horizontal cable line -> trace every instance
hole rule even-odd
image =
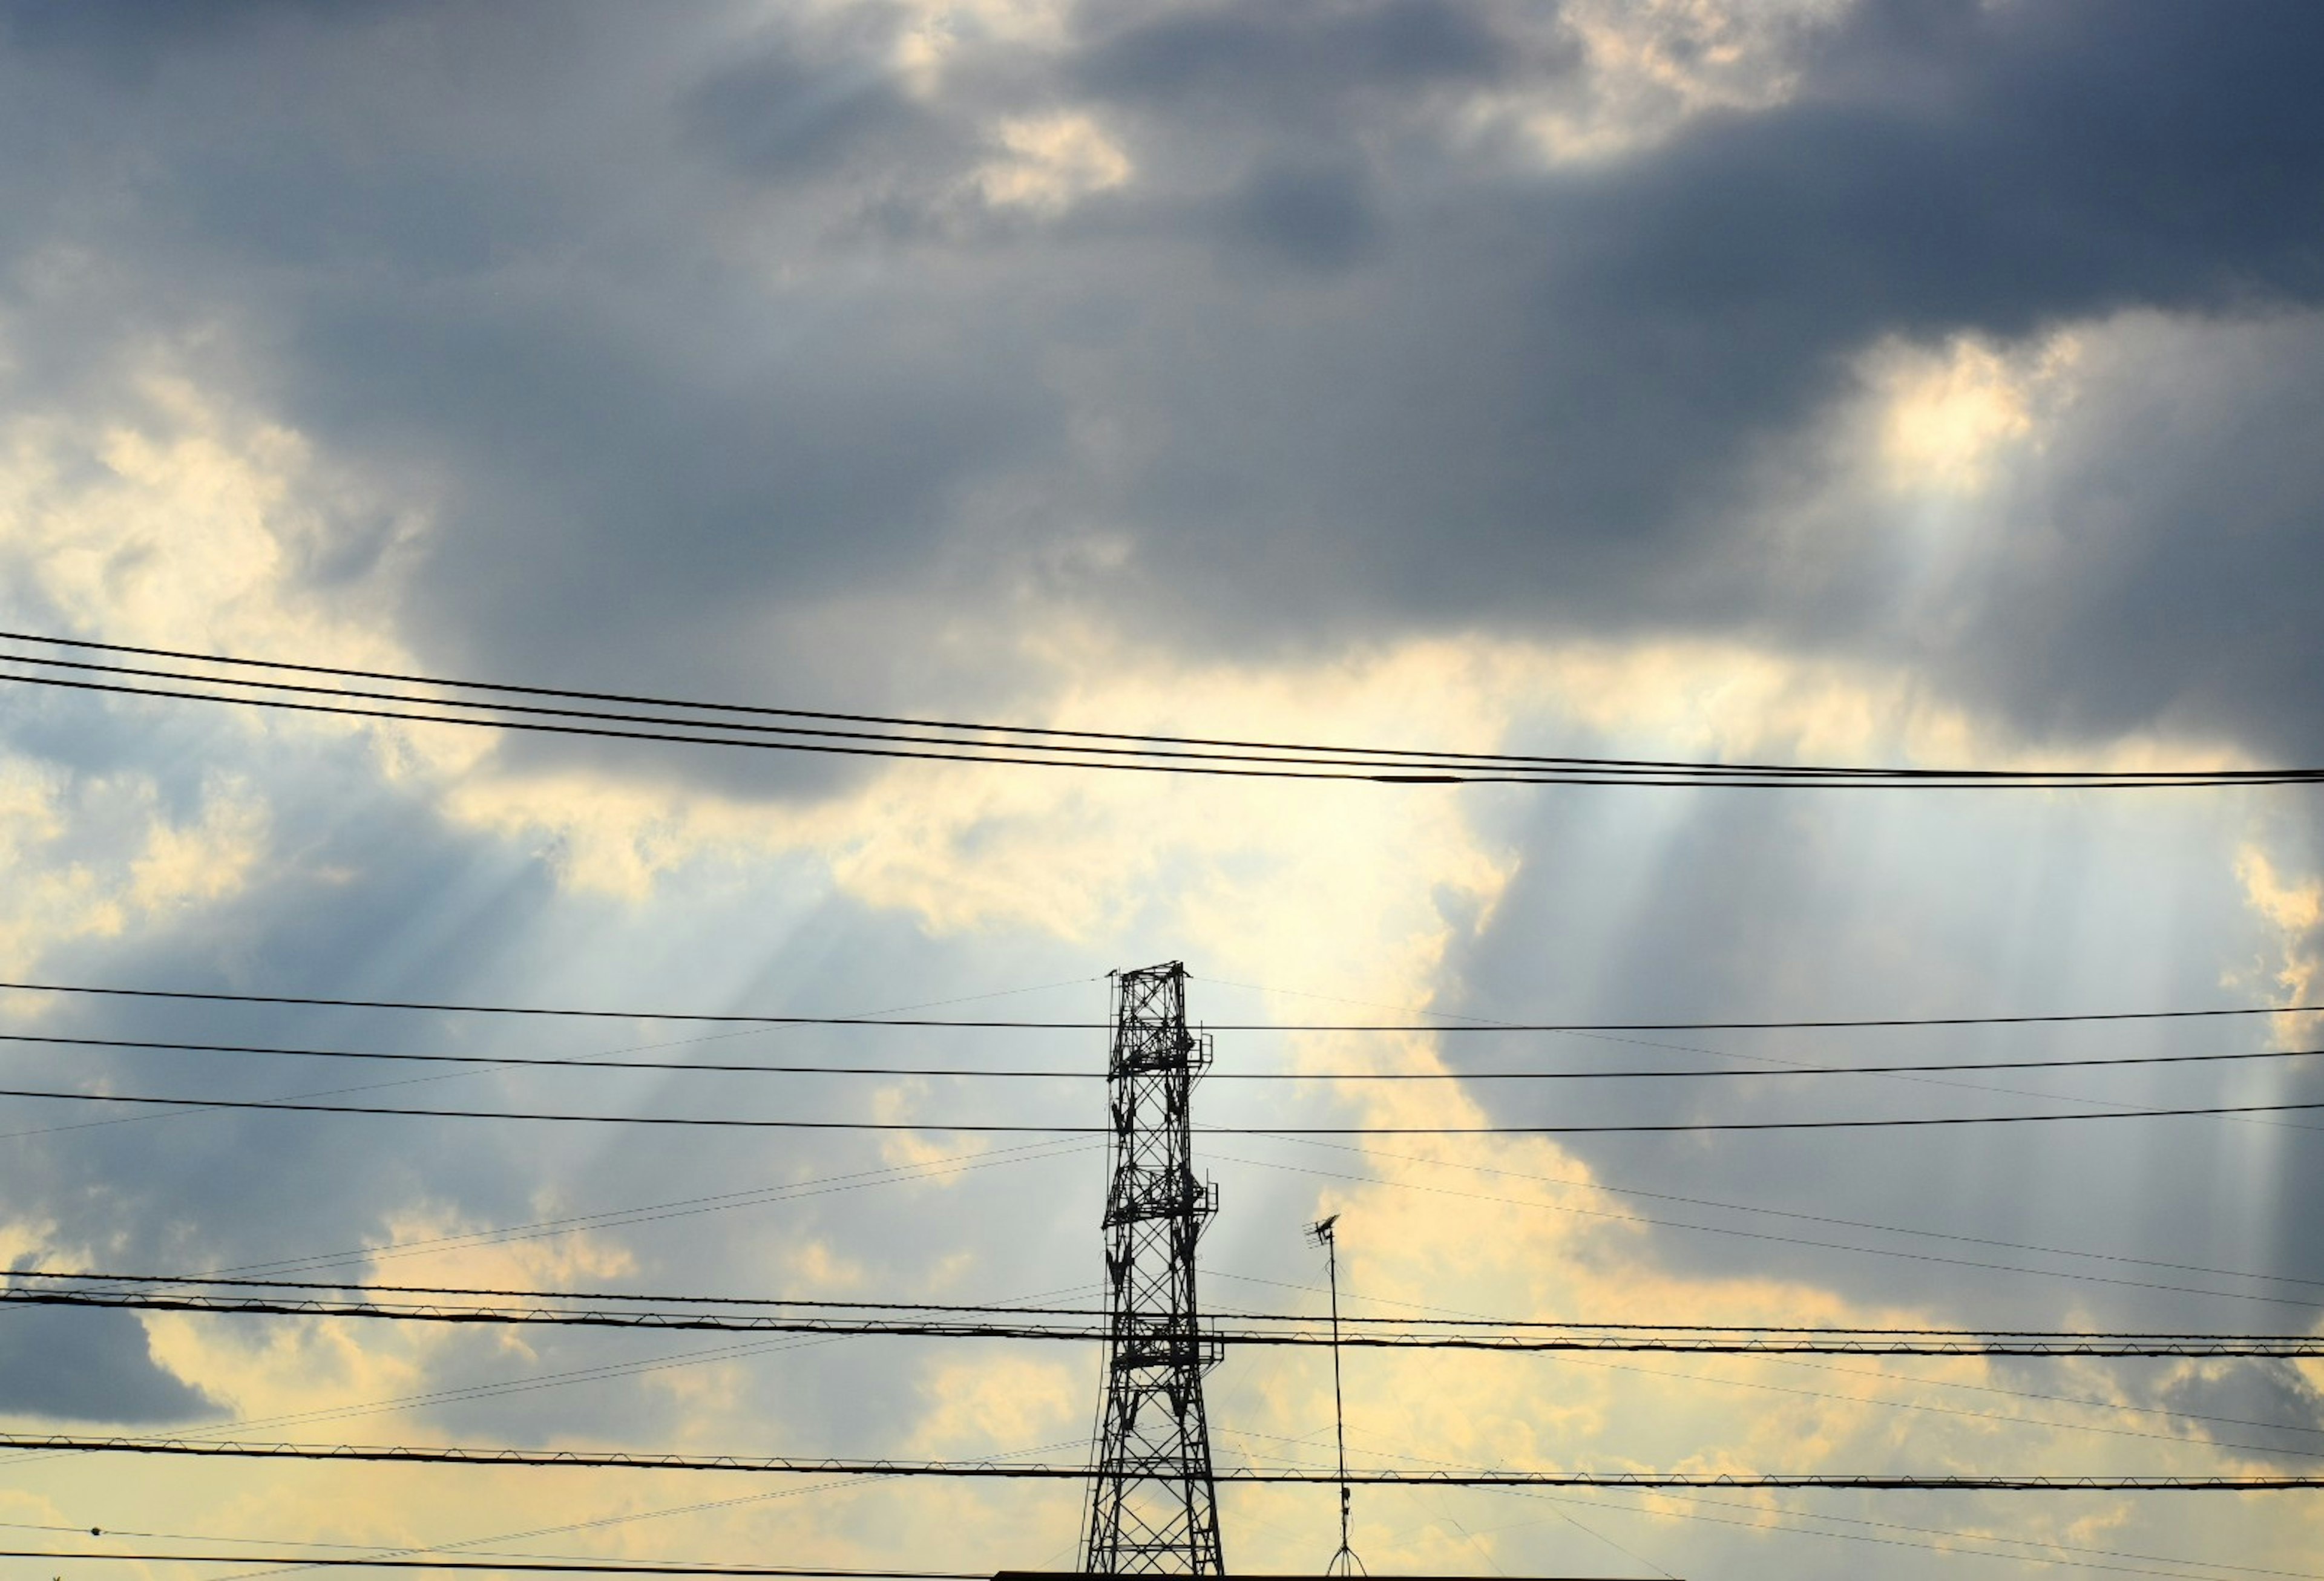
[[[1001,1122],[811,1119],[734,1117],[683,1117],[586,1114],[543,1111],[481,1110],[0,1089],[0,1098],[248,1111],[685,1127],[845,1132],[1111,1136],[1111,1127]],[[2110,1121],[2324,1110],[2324,1100],[2297,1102],[2000,1115],[1721,1122],[1680,1122],[1535,1126],[1196,1126],[1194,1135],[1272,1137],[1637,1135],[1878,1129]]]
[[[1722,1355],[1803,1355],[2055,1357],[2324,1357],[2324,1337],[2154,1337],[1921,1335],[1886,1336],[1878,1331],[1640,1331],[1635,1328],[1589,1333],[1582,1324],[1563,1332],[1397,1331],[1361,1326],[1334,1337],[1329,1327],[1313,1319],[1284,1319],[1278,1326],[1251,1327],[1249,1320],[1205,1323],[1199,1339],[1236,1347],[1442,1349],[1519,1353],[1611,1352]],[[147,1292],[0,1289],[0,1304],[525,1327],[562,1327],[1094,1343],[1114,1337],[1109,1325],[866,1317],[406,1304]]]
[[[1004,1030],[1109,1030],[1111,1023],[1097,1021],[981,1020],[851,1016],[788,1016],[684,1012],[650,1012],[556,1007],[524,1007],[248,994],[217,991],[171,990],[11,981],[0,981],[0,989],[77,995],[321,1007],[641,1021],[678,1021],[753,1025],[875,1026],[907,1028],[984,1028]],[[1241,1031],[1277,1030],[1254,1025],[1219,1029]]]
[[[1382,773],[1168,763],[1119,762],[886,747],[856,747],[817,741],[776,741],[707,734],[557,724],[537,720],[490,719],[309,703],[261,696],[235,696],[170,688],[137,686],[0,672],[0,680],[109,694],[264,707],[311,714],[506,730],[586,738],[729,747],[866,758],[929,761],[1286,780],[1322,780],[1429,784],[1484,783],[1692,785],[1696,781],[1612,780],[1503,776]],[[1769,787],[1773,782],[1722,780],[1716,783]],[[2139,784],[2120,788],[2167,788]]]
[[[1675,1220],[1435,1185],[1372,1174],[1354,1174],[1282,1163],[1215,1156],[1218,1160],[1395,1190],[1476,1200],[1662,1229],[1708,1234],[1846,1254],[2153,1291],[2312,1310],[2324,1310],[2324,1303],[2310,1297],[2281,1296],[2161,1282],[2076,1270],[2034,1267],[1683,1220]],[[1631,1197],[1711,1207],[1902,1235],[2009,1247],[2013,1249],[2279,1283],[2313,1285],[2316,1281],[2043,1246],[1877,1225],[1609,1185],[1604,1190]],[[1379,1156],[1474,1173],[1499,1175],[1563,1186],[1584,1183],[1416,1155],[1380,1153]],[[1308,1144],[1358,1154],[1372,1151],[1327,1143]]]
[[[629,1562],[612,1558],[500,1549],[485,1545],[515,1538],[477,1540],[430,1548],[383,1550],[378,1543],[357,1543],[279,1536],[235,1536],[113,1527],[96,1527],[20,1521],[0,1521],[0,1530],[64,1534],[115,1540],[135,1540],[156,1542],[197,1542],[215,1545],[333,1549],[360,1557],[374,1556],[375,1560],[402,1560],[428,1553],[457,1552],[467,1559],[538,1560],[586,1567]],[[697,1564],[673,1559],[635,1561],[680,1574],[733,1572],[823,1577],[870,1577],[879,1581],[991,1581],[991,1573],[870,1569],[848,1567],[812,1569],[792,1567],[766,1569],[721,1560]],[[212,1556],[213,1562],[249,1560],[268,1563],[267,1557],[228,1552]],[[55,1557],[122,1557],[116,1556],[60,1554]]]
[[[10,1269],[1,1278],[68,1282],[354,1292],[358,1295],[442,1295],[498,1300],[621,1302],[669,1306],[766,1307],[888,1312],[904,1311],[1019,1318],[1033,1316],[1101,1319],[1111,1316],[1102,1307],[1041,1307],[1016,1302],[975,1304],[568,1290],[234,1277],[220,1275],[27,1269]],[[1910,1328],[1605,1322],[1445,1315],[1431,1312],[1393,1315],[1342,1314],[1342,1326],[1399,1326],[1455,1328],[1629,1330],[1671,1332],[1966,1336],[2003,1334],[2065,1339],[2089,1338],[2228,1340],[2306,1342],[2311,1335],[2175,1331],[1984,1329]],[[1217,1310],[1213,1316],[1250,1322],[1307,1323],[1318,1320],[1311,1314],[1259,1310]],[[1314,1288],[1211,1270],[1208,1276],[1313,1291]]]
[[[590,1056],[560,1057],[374,1051],[0,1033],[0,1043],[225,1053],[590,1071],[645,1071],[691,1073],[1106,1080],[1104,1070],[760,1063],[682,1061],[626,1061]],[[1359,1082],[1727,1079],[2026,1070],[2034,1071],[2252,1062],[2324,1057],[2324,1047],[2220,1053],[2080,1057],[2057,1059],[1867,1065],[1791,1065],[1764,1069],[1703,1068],[1563,1071],[1205,1071],[1201,1079],[1207,1081],[1307,1081]]]
[[[1680,1032],[1737,1030],[1832,1030],[2063,1024],[2194,1019],[2324,1012],[2324,1004],[2282,1005],[2180,1009],[1947,1016],[1619,1023],[1548,1022],[1370,1023],[1204,1023],[1202,1029],[1215,1032],[1324,1032],[1476,1034]],[[916,1019],[881,1016],[793,1016],[468,1004],[0,981],[0,990],[136,998],[464,1014],[752,1025],[1021,1030],[1111,1031],[1111,1021]]]
[[[452,1250],[555,1237],[594,1230],[624,1228],[683,1218],[787,1204],[805,1199],[1068,1158],[1096,1150],[1086,1141],[1065,1145],[1054,1143],[1022,1144],[976,1154],[960,1154],[926,1162],[805,1178],[797,1181],[650,1204],[639,1204],[382,1245],[346,1248],[212,1270],[216,1273],[300,1271],[410,1257],[438,1255]]]
[[[425,1285],[232,1277],[220,1275],[15,1269],[5,1271],[5,1278],[60,1282],[354,1292],[359,1295],[438,1295],[503,1300],[628,1302],[665,1306],[773,1307],[884,1312],[905,1311],[1018,1318],[1036,1316],[1103,1319],[1111,1315],[1103,1308],[1038,1306],[1016,1302],[982,1304],[857,1301],[831,1298],[745,1297],[503,1287]],[[2001,1336],[2062,1340],[2199,1341],[2301,1344],[2324,1340],[2310,1333],[2220,1333],[2205,1331],[1980,1329],[1921,1328],[1642,1323],[1500,1318],[1430,1313],[1389,1315],[1342,1314],[1342,1327],[1387,1326],[1457,1329],[1629,1331],[1674,1333],[1970,1337]],[[1302,1324],[1318,1321],[1312,1314],[1269,1311],[1214,1312],[1213,1316],[1248,1322]],[[1248,1281],[1250,1277],[1212,1270],[1210,1276]],[[1283,1285],[1314,1293],[1314,1286]]]
[[[1423,759],[1387,754],[1335,758],[1084,746],[1058,741],[992,742],[916,735],[882,736],[829,728],[812,730],[662,715],[644,716],[538,705],[425,697],[222,676],[190,676],[193,684],[254,688],[249,695],[0,671],[0,681],[106,694],[213,703],[332,716],[845,757],[1286,780],[1447,785],[1468,784],[1783,789],[2191,789],[2314,784],[2324,780],[2324,769],[2097,771],[2093,770],[1938,770],[1827,768],[1811,766],[1753,770],[1706,762],[1676,768],[1609,766],[1594,768]],[[13,662],[170,679],[177,673],[2,654]],[[268,694],[281,692],[401,703],[401,710]],[[595,720],[602,723],[557,723],[541,717],[511,718],[511,713]],[[493,711],[487,717],[426,711],[449,707]],[[660,724],[661,730],[613,728],[624,724]],[[717,735],[719,730],[784,734]],[[888,744],[844,745],[851,739]]]
[[[429,1463],[475,1466],[519,1466],[899,1477],[1083,1481],[1092,1474],[1088,1466],[977,1460],[910,1460],[540,1449],[500,1448],[332,1445],[0,1432],[0,1448],[197,1457]],[[1542,1471],[1378,1470],[1355,1468],[1343,1480],[1360,1485],[1528,1486],[2089,1492],[2180,1491],[2260,1492],[2324,1489],[2324,1475],[2208,1476],[2123,1474],[2066,1475],[1922,1475],[1895,1473],[1822,1474]],[[1343,1478],[1330,1467],[1222,1466],[1214,1468],[1216,1481],[1250,1484],[1335,1484]]]
[[[873,714],[682,699],[454,678],[213,654],[23,632],[0,631],[0,641],[163,658],[211,666],[385,682],[405,685],[641,706],[661,710],[752,715],[884,726],[904,731],[956,731],[1058,741],[1123,742],[1143,747],[1206,747],[1256,752],[1317,753],[1341,758],[1422,758],[1450,763],[1738,776],[1774,775],[1877,778],[1993,780],[2006,782],[2061,773],[2080,780],[2255,781],[2287,774],[2315,776],[2324,771],[2291,769],[2141,771],[1915,768],[1613,758],[1541,754],[1477,753],[1433,749],[1386,748],[1084,730]],[[17,654],[16,661],[44,666],[74,662]],[[287,688],[287,684],[264,680],[244,684]],[[228,677],[203,676],[182,677],[221,683]]]
[[[824,1581],[991,1581],[991,1572],[796,1567],[611,1561],[542,1561],[495,1558],[370,1558],[279,1553],[98,1552],[54,1549],[0,1549],[0,1558],[124,1562],[280,1565],[301,1568],[316,1567],[535,1573],[820,1578]]]
[[[1675,1501],[1692,1505],[1747,1512],[1758,1519],[1771,1513],[1789,1518],[1932,1535],[1957,1540],[1966,1538],[2013,1547],[2137,1559],[2196,1567],[2208,1575],[2188,1577],[2188,1581],[2215,1581],[2209,1572],[2227,1571],[2257,1576],[2290,1577],[2294,1581],[2324,1581],[2315,1574],[2089,1548],[2052,1540],[2007,1538],[1991,1532],[1969,1533],[1809,1512],[1794,1507],[1741,1503],[1677,1495]],[[1533,1501],[1640,1514],[1671,1513],[1649,1507],[1559,1499],[1553,1495],[1520,1493],[1517,1495]],[[1485,1469],[1434,1458],[1391,1452],[1388,1459],[1449,1469]],[[1763,1519],[1744,1522],[1681,1513],[1679,1518],[1765,1529]],[[1799,1535],[1844,1537],[1849,1535],[1796,1526],[1777,1529]],[[1305,1447],[1300,1440],[1231,1429],[1241,1436]],[[1849,1537],[1849,1540],[1897,1546],[1934,1547],[1927,1544],[1898,1544],[1893,1540]],[[1987,1553],[1986,1557],[2030,1558],[2048,1563],[2047,1556]],[[2136,1571],[2131,1573],[2182,1575],[2177,1572]],[[2101,1569],[2119,1569],[2123,1567],[2098,1566]],[[1973,1557],[1984,1550],[1968,1549]]]
[[[209,1273],[184,1274],[26,1269],[0,1270],[0,1279],[215,1288],[348,1291],[367,1295],[437,1295],[511,1300],[631,1302],[666,1306],[763,1307],[892,1312],[906,1311],[970,1315],[1041,1316],[1100,1319],[1108,1315],[1102,1307],[1057,1308],[1010,1303],[952,1303],[751,1296],[716,1296],[680,1293],[556,1290],[531,1288],[397,1284],[360,1282],[233,1277]],[[1302,1320],[1296,1314],[1257,1313],[1259,1317]],[[1384,1320],[1350,1318],[1345,1322]],[[1412,1319],[1416,1321],[1452,1321],[1455,1319]]]
[[[945,735],[904,735],[840,729],[687,719],[683,715],[623,713],[532,704],[433,697],[207,675],[0,653],[3,661],[135,677],[258,689],[260,695],[198,694],[77,682],[42,675],[4,676],[20,682],[276,707],[307,706],[262,694],[271,692],[433,708],[450,707],[608,723],[675,726],[688,731],[726,730],[751,732],[753,739],[714,742],[786,750],[846,751],[815,741],[867,741],[896,746],[961,748],[975,753],[965,761],[1019,761],[996,752],[1028,749],[1089,756],[1046,765],[1176,770],[1187,763],[1238,763],[1343,768],[1366,766],[1419,771],[1441,768],[1458,770],[1462,765],[1428,758],[1384,765],[1372,752],[1347,758],[1283,754],[1277,749],[1225,753],[1151,747],[1102,746],[1050,742],[1030,747]],[[501,728],[537,728],[519,720],[428,715],[431,722]],[[1154,763],[1110,763],[1104,758],[1159,758]],[[1544,768],[1552,783],[1563,783],[1563,771]],[[320,712],[367,712],[328,704]],[[1314,777],[1370,777],[1336,773]],[[869,756],[919,756],[877,751]],[[1517,769],[1522,778],[1535,770]],[[659,739],[696,740],[689,735]]]

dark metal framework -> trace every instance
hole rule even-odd
[[[1185,1013],[1185,968],[1176,961],[1115,974],[1109,1095],[1111,1115],[1111,1182],[1104,1220],[1109,1290],[1104,1392],[1091,1480],[1081,1568],[1091,1575],[1225,1575],[1202,1378],[1223,1354],[1220,1342],[1203,1334],[1196,1296],[1195,1253],[1200,1236],[1219,1208],[1216,1184],[1195,1178],[1191,1160],[1191,1094],[1212,1058],[1210,1040],[1189,1032]]]

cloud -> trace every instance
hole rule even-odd
[[[194,141],[167,147],[76,120],[86,145],[150,161],[168,202],[59,215],[18,248],[102,250],[112,274],[49,287],[49,308],[129,300],[149,336],[168,316],[134,260],[166,253],[223,337],[202,372],[255,409],[299,412],[298,442],[405,492],[384,508],[430,525],[392,597],[393,636],[434,666],[591,679],[612,634],[635,685],[752,695],[765,684],[873,705],[949,685],[990,707],[1043,682],[1008,661],[1008,625],[1116,611],[1145,639],[1255,654],[1394,630],[1750,630],[1781,645],[1881,648],[1886,542],[1813,546],[1810,581],[1770,519],[1856,509],[1853,474],[1833,474],[1821,437],[1866,388],[1867,356],[1992,355],[2144,308],[2175,328],[2313,299],[2309,101],[2278,29],[2202,26],[2176,8],[1868,7],[1748,29],[1716,9],[1660,12],[1635,36],[1592,11],[1563,54],[1495,6],[1342,4],[1241,13],[1158,6],[1101,28],[844,10],[774,26],[705,14],[641,50],[630,30],[568,27],[522,62],[483,41],[501,100],[399,110],[375,97],[391,23],[373,14],[325,29],[254,14],[231,51],[189,48],[154,92],[186,107]],[[2098,655],[2128,611],[2090,605],[2072,637],[2087,672],[2038,648],[2090,595],[2071,582],[2045,591],[1950,585],[1959,644],[1926,653],[1930,669],[2041,730],[2105,734],[2173,705]],[[1547,92],[1632,58],[1649,77],[1724,80],[1622,157],[1550,169],[1486,128],[1496,95]],[[2061,478],[2081,461],[2071,439],[2034,443],[1991,379],[1942,394],[1924,378],[1890,410],[1891,469],[2007,485],[2023,469],[1929,450],[2023,442]],[[245,74],[299,78],[308,138],[227,107]],[[2163,350],[2119,336],[2076,381],[2095,416]],[[2050,695],[2004,695],[1977,661],[2024,647]],[[957,207],[961,191],[1052,222],[996,228]],[[2191,485],[2200,455],[2165,443],[2145,463]],[[831,618],[876,593],[890,611],[873,633]],[[529,743],[521,757],[606,766],[605,755]],[[942,69],[907,69],[912,40],[941,39]],[[959,643],[973,663],[933,664],[932,639]]]
[[[266,807],[244,785],[217,780],[204,786],[198,813],[189,823],[174,822],[151,781],[136,775],[73,781],[52,767],[17,758],[0,765],[0,847],[15,881],[0,910],[0,961],[19,973],[64,941],[118,936],[133,926],[166,927],[177,916],[240,890],[249,882],[265,848]]]
[[[137,1313],[19,1307],[9,1310],[0,1326],[0,1410],[15,1415],[143,1427],[177,1423],[217,1412],[219,1403],[157,1362]]]
[[[987,202],[999,207],[1019,207],[1047,214],[1058,213],[1084,197],[1123,185],[1133,175],[1130,161],[1089,115],[1068,112],[1002,120],[994,135],[1005,153],[980,167],[975,179]]]
[[[0,73],[0,574],[14,624],[327,663],[1102,730],[1846,761],[2250,765],[2317,740],[2311,627],[2318,161],[2301,10],[2218,21],[2168,5],[1529,6],[1346,2],[1273,6],[246,7],[225,21],[91,7],[70,39],[12,15]],[[862,1012],[954,1002],[1093,1017],[1103,969],[1184,954],[1213,1023],[1284,1012],[1642,1019],[2247,1001],[2314,958],[2313,816],[2292,798],[1780,796],[1234,785],[982,768],[762,766],[720,755],[300,722],[25,693],[6,717],[0,786],[10,958],[70,980],[458,1000]],[[1204,1144],[1228,1192],[1204,1275],[1221,1305],[1314,1300],[1298,1225],[1344,1208],[1354,1299],[1500,1311],[1842,1319],[2307,1323],[2303,1281],[2324,1277],[2297,1129],[2226,1123],[1853,1144],[1504,1138],[1487,1145]],[[1095,1152],[349,1116],[90,1114],[16,1101],[0,1167],[24,1247],[182,1268],[318,1259],[333,1275],[1086,1301],[1098,1281]],[[442,1336],[375,1325],[176,1321],[98,1331],[125,1410],[293,1417],[268,1433],[887,1453],[911,1442],[997,1453],[1082,1432],[1092,1383],[1077,1362],[872,1342],[758,1348],[634,1335]],[[2313,1400],[2288,1374],[1940,1366],[1859,1376],[1768,1361],[1531,1369],[1481,1357],[1424,1372],[1358,1362],[1351,1420],[1362,1454],[1604,1465],[2218,1467],[2221,1416],[2277,1422],[2259,1456],[2286,1465]],[[1087,1081],[851,1087],[834,1078],[401,1068],[259,1055],[9,1045],[22,1085],[618,1112],[1093,1119]],[[2024,1071],[1963,1087],[1837,1078],[1676,1083],[1209,1084],[1206,1120],[1445,1123],[2098,1107],[2198,1091],[2196,1077]],[[77,1035],[622,1058],[862,1054],[855,1034],[15,1000],[13,1024]],[[1071,1548],[1072,1498],[982,1488],[803,1496],[569,1536],[628,1554],[793,1552],[835,1563]],[[439,1540],[705,1501],[652,1478],[208,1482],[189,1467],[139,1487],[258,1530]],[[1696,1047],[1222,1034],[1223,1062],[1309,1071],[1816,1061],[1823,1044],[1704,1037]],[[1947,1516],[2015,1538],[2290,1561],[2315,1550],[2313,1512],[2106,1503]],[[1476,1495],[1410,1509],[1386,1493],[1359,1505],[1366,1557],[1434,1567],[1600,1570],[1589,1537]],[[1310,1453],[1328,1417],[1319,1359],[1235,1357],[1213,1379],[1222,1440],[1256,1457]],[[1761,1538],[1600,1505],[1668,1568],[1856,1574],[1852,1549],[1786,1537],[1771,1499]],[[1297,1571],[1328,1549],[1317,1499],[1235,1492],[1239,1559]],[[1950,1036],[1945,1054],[2255,1048],[2223,1030]],[[883,1051],[1094,1066],[1086,1037],[915,1030]],[[2294,1101],[2313,1080],[2257,1062],[2200,1090]],[[68,1505],[103,1472],[32,1465]]]

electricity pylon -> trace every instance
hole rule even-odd
[[[1114,975],[1113,1037],[1109,1070],[1111,1177],[1104,1220],[1109,1291],[1105,1380],[1081,1565],[1084,1574],[1222,1576],[1224,1569],[1202,1380],[1222,1349],[1202,1335],[1196,1298],[1195,1255],[1200,1235],[1219,1207],[1217,1187],[1194,1174],[1191,1159],[1191,1091],[1213,1056],[1209,1038],[1190,1034],[1185,1021],[1185,967],[1176,961]]]

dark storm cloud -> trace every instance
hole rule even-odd
[[[1318,269],[1336,269],[1354,262],[1375,238],[1377,226],[1365,177],[1360,170],[1329,167],[1318,169],[1274,168],[1259,171],[1231,197],[1223,215],[1230,232],[1239,240],[1295,263]]]
[[[1757,480],[1753,464],[1854,387],[1849,359],[1882,336],[2013,336],[2137,303],[2203,313],[2313,296],[2319,287],[2319,112],[2269,26],[2227,29],[2189,11],[1961,6],[1864,10],[1811,61],[1797,100],[1770,112],[1706,118],[1667,146],[1585,174],[1532,177],[1434,167],[1382,181],[1378,263],[1340,296],[1306,302],[1284,284],[1214,300],[1180,357],[1157,344],[1136,406],[1159,436],[1154,465],[1118,500],[1162,562],[1176,547],[1223,574],[1201,587],[1245,619],[1260,601],[1233,591],[1250,570],[1280,623],[1402,620],[1586,625],[1790,623],[1813,633],[1842,620],[1866,566],[1840,566],[1837,609],[1792,607],[1794,568],[1738,527]]]
[[[1175,113],[1228,111],[1238,115],[1304,122],[1368,90],[1397,91],[1451,83],[1488,83],[1515,67],[1517,52],[1483,14],[1438,0],[1392,0],[1388,4],[1288,4],[1261,8],[1197,5],[1166,11],[1112,31],[1098,25],[1071,71],[1077,87],[1104,98],[1159,106]]]
[[[142,1425],[172,1423],[217,1412],[218,1404],[160,1365],[152,1356],[144,1328],[134,1312],[18,1306],[0,1310],[0,1412],[74,1420]]]
[[[1796,92],[1773,108],[1702,115],[1665,141],[1590,166],[1542,170],[1502,135],[1454,135],[1446,107],[1480,87],[1580,106],[1587,90],[1570,35],[1490,7],[1424,4],[1169,8],[1084,18],[1062,53],[965,38],[927,87],[897,72],[898,17],[875,8],[839,23],[461,13],[416,5],[317,26],[262,7],[239,23],[233,51],[183,42],[143,87],[70,78],[45,54],[15,113],[68,127],[61,173],[134,172],[119,203],[42,207],[41,172],[21,173],[19,260],[44,244],[103,248],[123,274],[91,287],[144,332],[217,308],[244,329],[244,360],[221,370],[330,447],[424,488],[438,519],[405,630],[445,667],[562,676],[684,689],[831,695],[978,689],[973,667],[926,664],[919,632],[814,617],[863,593],[993,620],[1015,598],[1124,613],[1153,635],[1249,649],[1416,628],[1747,630],[1784,640],[1890,651],[1877,547],[1827,548],[1808,575],[1748,524],[1779,456],[1858,387],[1857,354],[1885,337],[2017,336],[2135,307],[2211,316],[2310,302],[2324,286],[2324,113],[2302,70],[2319,20],[2308,7],[2010,6],[1868,5],[1794,40]],[[2251,585],[2203,558],[2188,527],[2039,670],[2061,693],[2111,686],[2118,701],[2046,711],[2023,686],[1991,688],[2023,720],[2069,731],[2119,728],[2171,701],[2112,661],[2117,630],[2145,608],[2206,640]],[[1136,166],[1134,179],[1045,225],[991,208],[975,181],[1002,119],[1088,108]],[[1058,571],[1091,529],[1128,537],[1125,565]],[[2150,461],[2193,490],[2201,462],[2163,452]],[[1993,629],[2038,631],[2040,612],[2013,605]],[[1093,426],[1131,439],[1093,453]]]
[[[883,55],[887,41],[876,26],[860,26],[836,38],[779,36],[759,41],[746,59],[720,68],[687,95],[680,115],[690,134],[716,156],[756,179],[779,183],[844,172],[858,160],[873,165],[862,172],[877,178],[904,157],[943,157],[943,123],[907,95]]]
[[[14,0],[0,8],[0,39],[30,51],[63,51],[111,75],[140,76],[173,49],[232,41],[241,27],[280,18],[303,16],[321,19],[331,12],[350,10],[345,0],[88,0],[84,3],[60,4],[51,0]],[[364,9],[368,0],[355,0],[355,9]]]
[[[2054,421],[2041,454],[2009,473],[1983,554],[1987,562],[1956,639],[1930,654],[1967,697],[2016,715],[2035,731],[2099,739],[2154,725],[2239,744],[2261,761],[2315,762],[2324,752],[2324,715],[2302,678],[2324,669],[2324,641],[2311,615],[2324,513],[2324,331],[2311,317],[2264,317],[2209,334],[2152,319],[2121,326],[2089,352],[2074,408]]]
[[[2154,1393],[2163,1407],[2200,1420],[2200,1430],[2215,1440],[2253,1448],[2286,1468],[2312,1465],[2324,1452],[2324,1397],[2292,1364],[2274,1361],[2246,1361],[2199,1366],[2173,1379]]]

